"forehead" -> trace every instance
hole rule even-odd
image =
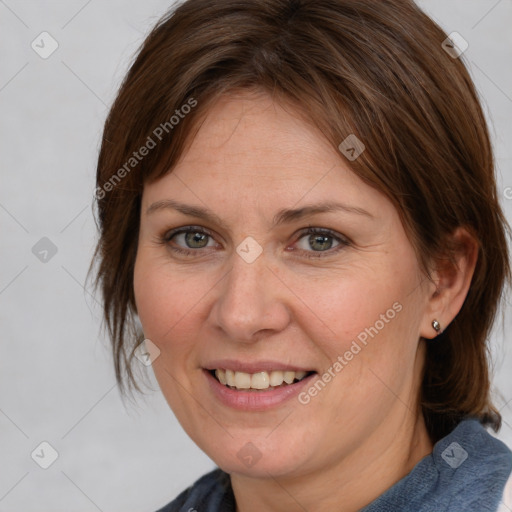
[[[278,103],[265,94],[249,92],[226,95],[216,100],[209,108],[197,133],[171,172],[155,183],[145,187],[146,203],[170,198],[206,203],[211,210],[229,200],[233,204],[261,208],[261,203],[275,203],[282,207],[300,206],[326,200],[336,200],[351,204],[364,202],[382,210],[384,199],[383,195],[363,182],[349,167],[347,161],[312,124],[288,103]]]
[[[257,93],[248,91],[230,95],[224,95],[217,99],[209,108],[198,134],[192,143],[187,155],[188,159],[196,155],[194,150],[198,145],[203,149],[207,148],[211,151],[231,153],[244,149],[258,151],[261,147],[271,151],[268,156],[272,156],[276,152],[286,151],[293,153],[298,151],[315,148],[319,150],[332,151],[325,138],[315,131],[312,124],[307,121],[290,103],[277,102],[264,93]]]
[[[359,179],[348,167],[343,158],[319,131],[288,103],[277,102],[264,93],[242,92],[235,95],[224,95],[211,105],[198,132],[173,169],[180,173],[194,173],[194,179],[221,178],[224,174],[242,181],[245,177],[263,181],[295,181],[301,179],[313,180],[324,176],[335,166],[345,177],[345,182],[357,183]]]

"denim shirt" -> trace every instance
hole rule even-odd
[[[512,453],[506,445],[494,437],[475,419],[467,419],[460,422],[451,433],[436,443],[431,454],[419,461],[409,474],[404,477],[371,503],[359,512],[498,512],[512,510],[512,504],[503,504],[505,485],[510,490],[512,467]],[[203,476],[183,492],[172,502],[156,512],[237,512],[229,475],[218,468]]]

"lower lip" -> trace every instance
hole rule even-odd
[[[211,390],[219,401],[225,405],[235,409],[249,411],[263,411],[277,406],[292,398],[297,396],[316,374],[314,373],[295,383],[276,388],[268,391],[256,390],[247,391],[243,390],[238,391],[230,388],[222,384],[207,370],[203,370]]]

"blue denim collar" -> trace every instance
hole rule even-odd
[[[468,419],[463,421],[448,435],[436,443],[432,453],[421,460],[412,471],[360,512],[442,512],[446,511],[483,512],[497,512],[506,482],[512,471],[512,453],[506,445],[494,437],[475,419]]]

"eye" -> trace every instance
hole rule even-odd
[[[302,232],[301,235],[296,243],[299,247],[300,250],[311,254],[306,254],[306,257],[314,258],[323,257],[325,252],[329,254],[335,253],[349,245],[349,241],[331,231],[331,230],[324,228],[310,228]]]
[[[189,226],[184,228],[177,228],[166,233],[159,241],[164,244],[168,245],[170,249],[178,253],[187,254],[191,254],[199,249],[215,246],[212,235],[203,228],[195,226]]]
[[[326,228],[314,228],[310,227],[301,232],[295,244],[303,255],[308,258],[317,258],[331,255],[338,252],[351,243],[348,240],[332,231]],[[213,238],[213,235],[203,228],[198,226],[189,226],[179,228],[166,232],[163,236],[159,237],[158,242],[169,247],[174,252],[186,255],[198,255],[201,249],[216,247],[217,245]]]

